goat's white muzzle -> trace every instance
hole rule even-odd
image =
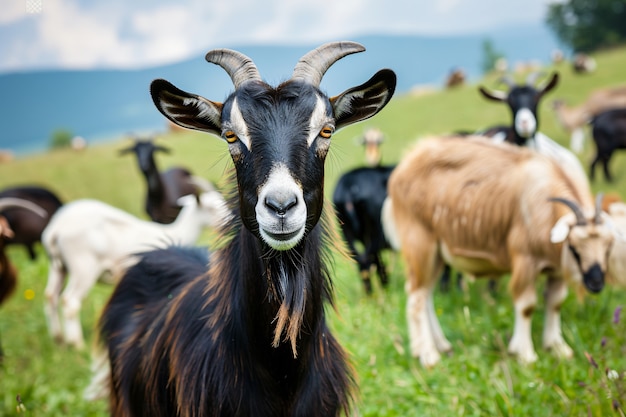
[[[271,171],[265,184],[261,186],[255,210],[260,235],[265,242],[275,250],[289,250],[298,244],[304,235],[306,226],[307,210],[301,187],[297,184],[285,166],[279,166]]]

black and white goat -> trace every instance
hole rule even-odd
[[[395,88],[396,76],[391,70],[381,70],[367,82],[329,99],[318,87],[326,70],[341,57],[365,50],[362,46],[348,41],[323,45],[300,58],[290,79],[273,88],[263,81],[253,61],[239,52],[223,49],[210,51],[205,58],[227,70],[236,90],[221,103],[182,91],[163,79],[152,82],[151,93],[156,106],[170,120],[182,126],[218,135],[227,143],[234,165],[233,185],[237,188],[230,203],[237,216],[223,230],[229,240],[207,259],[188,249],[172,248],[146,254],[124,276],[105,309],[100,322],[101,337],[108,350],[111,367],[111,413],[116,416],[335,416],[348,411],[352,403],[353,379],[343,351],[326,324],[324,304],[332,299],[332,286],[325,260],[324,244],[330,224],[323,214],[324,198],[324,162],[335,130],[375,115],[389,102]]]
[[[558,73],[554,72],[547,82],[538,88],[533,86],[537,73],[530,74],[525,84],[518,84],[506,77],[502,77],[501,81],[505,82],[509,88],[509,92],[495,91],[490,91],[481,85],[479,88],[480,93],[487,99],[498,102],[506,103],[511,111],[512,119],[512,125],[508,126],[499,126],[489,129],[481,134],[492,137],[496,134],[500,136],[498,140],[515,144],[520,146],[531,145],[527,142],[534,140],[539,127],[538,109],[538,105],[542,97],[557,85],[559,78]]]
[[[490,100],[507,104],[511,112],[512,118],[512,124],[506,129],[494,129],[501,131],[496,136],[486,132],[478,132],[484,136],[488,136],[497,141],[503,141],[522,146],[527,146],[553,159],[560,164],[575,182],[584,188],[590,186],[587,176],[578,158],[570,151],[539,131],[538,105],[542,98],[558,84],[559,76],[557,72],[553,72],[551,76],[538,87],[533,87],[538,73],[531,73],[528,77],[525,84],[517,84],[506,77],[502,79],[509,87],[509,92],[497,91],[490,91],[481,86],[479,90],[484,97]]]
[[[591,121],[593,139],[596,145],[596,155],[590,166],[590,177],[593,181],[595,177],[595,167],[600,162],[602,163],[605,179],[610,182],[614,179],[609,170],[609,163],[614,151],[626,148],[626,108],[614,109],[603,112],[595,116]]]
[[[170,153],[170,148],[154,144],[152,140],[144,140],[136,139],[133,145],[119,151],[120,156],[132,153],[136,155],[138,165],[146,180],[147,190],[145,209],[149,217],[156,222],[166,224],[172,223],[177,217],[180,209],[176,201],[181,197],[191,194],[197,194],[190,171],[181,167],[173,167],[160,173],[154,158],[155,152]]]

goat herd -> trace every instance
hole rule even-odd
[[[324,161],[336,130],[374,116],[391,100],[397,80],[392,70],[382,69],[364,83],[329,98],[319,88],[323,75],[337,60],[365,49],[352,41],[321,45],[298,60],[290,79],[273,88],[264,82],[251,58],[229,49],[210,50],[205,59],[227,71],[235,88],[223,103],[188,93],[161,79],[152,82],[150,92],[157,109],[174,124],[216,135],[224,139],[234,165],[226,197],[182,167],[159,173],[153,155],[168,150],[149,141],[138,141],[120,154],[134,153],[147,182],[146,210],[152,221],[142,220],[98,200],[79,200],[64,204],[47,189],[20,186],[0,193],[0,303],[12,292],[17,272],[4,253],[4,244],[25,244],[34,259],[33,244],[40,240],[50,260],[44,312],[53,338],[78,348],[85,346],[79,316],[82,301],[99,279],[116,285],[98,323],[98,349],[93,358],[94,376],[84,395],[90,399],[108,397],[112,416],[334,416],[351,413],[357,388],[347,356],[327,326],[325,305],[334,302],[326,248],[335,219],[324,211]],[[476,132],[422,139],[396,166],[381,166],[375,151],[382,141],[382,132],[369,132],[363,141],[373,154],[370,165],[343,174],[334,190],[333,201],[345,240],[358,265],[365,290],[372,292],[371,271],[376,270],[384,286],[389,281],[380,252],[389,247],[401,252],[406,269],[407,313],[411,352],[425,367],[433,367],[451,347],[435,315],[433,289],[443,271],[450,267],[476,277],[496,278],[510,274],[509,288],[514,302],[515,322],[508,350],[526,364],[537,359],[531,336],[531,317],[537,301],[536,288],[539,275],[547,275],[544,346],[565,359],[574,355],[561,334],[560,307],[571,284],[597,294],[606,283],[624,286],[626,250],[626,205],[618,201],[610,205],[599,194],[595,199],[578,157],[538,131],[537,106],[544,95],[559,83],[555,72],[538,88],[532,76],[521,86],[505,78],[509,92],[479,90],[487,99],[508,104],[513,123]],[[600,112],[580,111],[592,119],[594,137],[610,144],[597,154],[605,166],[620,137],[626,143],[626,109]],[[194,247],[203,226],[216,228],[222,243],[211,250]]]

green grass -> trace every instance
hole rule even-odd
[[[576,353],[573,359],[562,362],[540,348],[544,306],[540,303],[533,321],[533,336],[540,358],[533,366],[523,366],[505,352],[512,330],[513,308],[503,280],[495,297],[488,292],[486,282],[470,283],[465,291],[437,292],[434,303],[442,325],[455,350],[434,369],[425,371],[408,352],[403,269],[399,256],[387,253],[391,274],[391,284],[385,291],[376,285],[373,297],[365,297],[355,265],[338,255],[334,263],[337,313],[329,312],[334,330],[350,357],[358,376],[359,391],[358,413],[363,416],[419,416],[624,415],[612,409],[614,399],[622,410],[626,407],[626,318],[615,325],[612,321],[615,309],[626,304],[626,291],[612,288],[580,301],[571,295],[563,307],[563,334]],[[36,262],[30,262],[21,247],[7,251],[20,272],[18,291],[0,310],[0,333],[6,357],[0,368],[0,416],[108,416],[105,401],[87,403],[80,396],[89,379],[89,351],[79,352],[54,344],[48,336],[43,311],[43,296],[48,268],[43,250]],[[395,163],[411,143],[422,136],[482,127],[510,120],[506,108],[483,100],[474,85],[419,97],[400,95],[377,117],[336,134],[327,164],[326,192],[329,196],[340,173],[362,162],[362,152],[353,140],[368,127],[380,127],[389,137],[383,148],[385,163]],[[98,198],[142,217],[143,181],[131,157],[118,157],[116,152],[128,142],[122,140],[91,147],[84,152],[58,151],[22,158],[0,167],[0,186],[36,182],[53,188],[66,201],[85,197]],[[594,75],[575,76],[567,65],[559,69],[563,78],[556,90],[548,95],[541,106],[541,130],[563,144],[569,143],[548,105],[553,98],[563,98],[577,105],[593,88],[625,82],[622,74],[626,64],[626,48],[597,55],[598,70]],[[192,132],[162,137],[160,141],[174,149],[170,155],[158,155],[161,167],[184,164],[200,175],[219,183],[230,161],[225,145],[214,137]],[[82,322],[88,343],[94,340],[93,326],[113,287],[98,284],[83,305]],[[624,156],[618,153],[611,164],[617,181],[610,185],[601,178],[592,185],[594,191],[612,191],[626,198],[626,167]],[[594,151],[589,142],[581,159],[586,167]],[[606,369],[617,370],[620,378],[611,381],[606,375]],[[496,87],[494,75],[483,81],[489,87]],[[593,366],[584,352],[592,356],[599,367]],[[211,240],[207,233],[201,243]]]

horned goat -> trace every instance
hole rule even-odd
[[[531,318],[536,302],[536,287],[539,274],[547,273],[546,318],[542,344],[562,357],[571,357],[574,353],[562,337],[559,310],[567,294],[566,281],[582,282],[590,292],[597,293],[603,288],[607,254],[614,235],[606,219],[607,215],[594,205],[590,190],[575,185],[561,167],[552,160],[522,147],[512,147],[477,137],[473,138],[439,138],[422,140],[399,164],[392,174],[389,183],[389,196],[383,211],[385,230],[393,246],[401,249],[407,272],[407,316],[412,353],[428,368],[440,361],[441,353],[451,349],[436,316],[431,293],[444,262],[471,275],[496,277],[511,272],[509,287],[515,305],[515,327],[508,349],[524,363],[537,360],[531,337]]]
[[[182,208],[176,220],[170,224],[162,224],[140,219],[124,211],[97,200],[84,199],[71,202],[62,207],[52,218],[43,233],[42,242],[49,258],[48,282],[45,291],[45,310],[50,333],[56,341],[81,348],[85,345],[79,317],[82,301],[99,279],[105,283],[114,284],[124,268],[133,262],[133,254],[174,243],[185,245],[194,244],[199,237],[203,227],[215,226],[229,218],[225,203],[220,193],[214,191],[195,196],[189,195],[180,198],[178,202]],[[63,289],[66,273],[68,276],[67,283]],[[63,314],[63,329],[60,318]]]
[[[573,181],[583,189],[589,189],[589,181],[582,165],[577,157],[570,151],[539,131],[539,122],[537,110],[538,103],[545,94],[555,88],[559,79],[558,73],[554,72],[543,84],[537,87],[533,86],[535,79],[539,74],[533,73],[528,76],[525,84],[517,84],[505,76],[502,80],[509,86],[509,93],[497,90],[491,91],[482,86],[478,89],[484,97],[490,100],[507,104],[511,112],[512,118],[512,124],[502,137],[493,139],[528,147],[551,158],[561,165],[566,173],[571,176]]]
[[[397,80],[392,70],[381,70],[368,81],[329,99],[318,87],[325,72],[338,59],[365,49],[353,42],[337,42],[321,46],[299,59],[291,78],[274,88],[263,81],[252,59],[232,50],[210,50],[205,59],[226,69],[236,88],[223,104],[180,90],[164,80],[153,81],[151,91],[157,108],[174,123],[220,136],[226,141],[235,167],[233,181],[238,191],[230,202],[237,215],[224,231],[231,239],[211,254],[207,271],[204,258],[174,247],[159,254],[149,253],[123,277],[101,317],[101,336],[108,349],[111,366],[111,412],[118,417],[133,416],[336,416],[350,409],[354,382],[345,354],[326,324],[325,305],[332,297],[332,288],[323,248],[330,224],[324,214],[324,162],[335,130],[375,115],[390,101]],[[135,288],[130,294],[123,288]]]

